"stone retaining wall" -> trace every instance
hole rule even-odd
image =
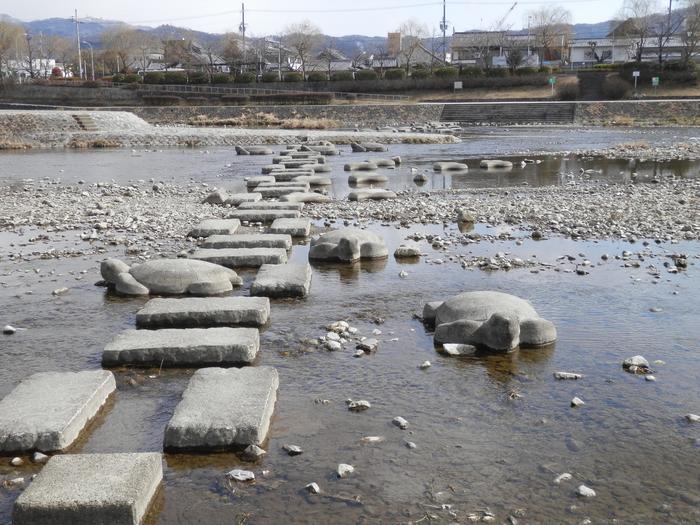
[[[177,124],[185,124],[195,117],[203,115],[211,118],[224,119],[260,113],[270,113],[280,118],[322,118],[336,121],[339,127],[348,128],[371,128],[387,126],[392,127],[440,120],[443,104],[378,104],[376,105],[262,106],[249,107],[239,106],[198,106],[186,107],[182,106],[164,107],[140,107],[122,108],[130,111],[152,124],[166,125]]]
[[[31,85],[17,86],[8,85],[0,87],[0,101],[44,105],[71,106],[110,106],[135,105],[141,103],[136,91],[127,89],[74,87],[68,86],[51,86]]]
[[[700,116],[700,100],[678,100],[674,101],[621,101],[617,102],[609,101],[604,102],[576,103],[575,124],[586,125],[599,125],[622,124],[626,123],[635,124],[693,124]]]

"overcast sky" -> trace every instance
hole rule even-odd
[[[324,33],[336,36],[351,34],[384,35],[398,26],[404,19],[415,18],[437,32],[442,14],[442,0],[353,0],[349,2],[322,0],[251,0],[246,3],[246,24],[250,35],[276,34],[291,22],[309,19],[321,28]],[[240,2],[227,0],[211,0],[196,2],[188,0],[1,0],[0,12],[24,20],[54,17],[70,17],[76,7],[81,17],[86,16],[125,21],[130,23],[153,26],[167,23],[210,32],[221,32],[237,30],[240,20]],[[447,0],[447,18],[450,25],[449,32],[470,29],[490,29],[508,10],[513,3],[508,0]],[[524,27],[528,11],[544,5],[558,4],[570,10],[576,23],[597,22],[612,18],[618,13],[622,0],[569,0],[542,2],[522,0],[508,17],[506,24],[516,28]],[[349,10],[340,12],[327,12],[332,10]]]

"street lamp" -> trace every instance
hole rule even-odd
[[[91,63],[92,81],[95,81],[94,55],[93,48],[93,45],[86,41],[82,41],[82,44],[88,45],[90,49]]]

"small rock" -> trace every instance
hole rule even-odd
[[[296,445],[285,444],[282,448],[291,456],[296,456],[302,454],[303,452],[302,448]]]
[[[330,332],[326,334],[326,340],[331,341],[340,341],[340,337],[338,333],[334,332]]]
[[[52,295],[57,296],[62,295],[68,292],[69,290],[69,289],[65,287],[61,287],[63,288],[60,288],[53,290]]]
[[[367,444],[371,444],[380,443],[386,440],[383,436],[366,436],[361,439],[361,442]]]
[[[367,339],[358,343],[356,348],[365,352],[370,353],[376,351],[379,343],[377,339]]]
[[[266,453],[266,451],[258,446],[253,444],[248,446],[243,452],[242,455],[243,459],[249,461],[255,461],[263,457]]]
[[[15,333],[16,333],[16,328],[10,325],[5,325],[3,328],[3,334],[7,335],[11,335]]]
[[[584,401],[577,397],[574,397],[571,401],[571,406],[573,407],[577,407],[582,406],[585,404]]]
[[[355,470],[353,466],[348,464],[339,464],[337,468],[337,473],[339,478],[344,478],[353,473],[354,473]]]
[[[235,469],[227,473],[227,477],[234,480],[238,481],[243,482],[253,481],[255,478],[255,474],[251,471],[244,470],[240,469]]]
[[[309,493],[314,494],[318,494],[321,492],[320,488],[318,484],[314,482],[313,482],[306,485],[305,488]]]
[[[417,445],[413,442],[409,441],[405,443],[405,445],[406,447],[412,450],[417,448]]]
[[[645,378],[645,380],[651,382],[655,382],[656,380],[655,376],[653,375],[646,375]]]
[[[364,351],[362,350],[356,350],[356,352],[352,355],[356,358],[364,357],[366,355]]]
[[[396,416],[392,421],[393,424],[403,430],[407,429],[409,424],[408,425],[408,421],[403,418],[404,417]]]
[[[325,345],[328,351],[338,351],[342,350],[342,344],[336,341],[326,341]]]
[[[431,362],[426,360],[427,361],[425,361],[419,365],[419,368],[423,370],[427,369],[431,367]]]
[[[356,401],[352,401],[348,403],[348,410],[356,412],[364,411],[371,408],[371,404],[365,400],[360,400]]]
[[[406,271],[402,270],[399,273],[399,277],[403,279],[407,278],[408,277],[408,273]]]
[[[591,498],[596,496],[596,492],[592,489],[582,484],[576,489],[576,494],[581,497],[587,498]]]
[[[35,452],[32,457],[32,460],[34,463],[43,464],[47,462],[49,458],[50,457],[40,452]]]
[[[569,473],[562,473],[554,479],[554,484],[559,484],[564,481],[568,481],[572,479],[572,475]]]
[[[453,356],[464,356],[473,355],[477,350],[475,346],[464,344],[459,344],[447,343],[443,345],[443,351],[446,355]]]
[[[692,414],[693,413],[685,415],[685,419],[690,423],[700,423],[700,415]]]
[[[554,377],[559,380],[577,380],[582,378],[583,376],[581,374],[566,372],[554,372]]]
[[[23,459],[19,457],[14,457],[10,462],[11,465],[17,467],[22,466],[24,463]]]
[[[622,364],[623,368],[627,371],[631,373],[638,374],[644,374],[650,372],[650,366],[648,361],[642,355],[637,355],[624,360]]]

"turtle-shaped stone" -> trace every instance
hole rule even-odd
[[[235,271],[209,262],[187,259],[165,259],[149,261],[130,267],[125,263],[117,259],[107,259],[101,263],[101,272],[103,279],[119,293],[126,295],[140,295],[159,294],[176,295],[187,294],[199,296],[219,295],[231,291],[234,286],[242,285],[242,280]]]
[[[309,260],[352,262],[362,259],[382,259],[388,257],[388,251],[382,238],[371,232],[354,228],[347,228],[329,232],[311,240],[309,254]]]
[[[492,291],[478,291],[459,294],[443,302],[432,302],[425,305],[423,315],[424,321],[435,326],[434,342],[441,344],[448,343],[467,344],[492,350],[509,352],[520,346],[542,346],[554,342],[557,337],[556,329],[553,323],[540,317],[530,303],[513,295]]]

